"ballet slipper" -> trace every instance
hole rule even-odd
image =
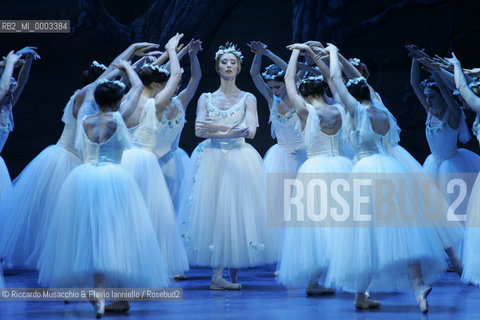
[[[412,281],[412,285],[417,303],[420,309],[424,314],[428,312],[428,304],[427,297],[431,291],[432,287],[423,283],[422,279],[418,278],[413,280]]]
[[[327,288],[318,284],[317,281],[313,281],[308,284],[308,285],[305,290],[307,296],[329,295],[335,294],[335,289],[331,288]]]
[[[373,299],[368,299],[365,293],[363,292],[358,292],[360,293],[356,293],[354,304],[357,309],[375,309],[380,307],[381,305],[380,301],[372,300]]]
[[[241,284],[229,282],[222,278],[223,268],[216,268],[214,269],[213,270],[212,277],[210,287],[211,290],[239,290],[242,288]]]
[[[122,313],[126,312],[130,310],[130,305],[128,301],[124,300],[119,300],[121,301],[115,301],[105,306],[105,312],[110,313]]]
[[[174,280],[179,281],[183,280],[187,280],[188,278],[189,277],[185,274],[177,274],[173,276]]]
[[[101,318],[104,315],[105,311],[105,300],[103,299],[99,299],[95,304],[94,309],[95,315],[97,319]]]
[[[231,268],[229,270],[231,282],[233,283],[237,283],[238,279],[238,273],[239,269]]]

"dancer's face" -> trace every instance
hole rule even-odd
[[[281,81],[277,81],[269,80],[271,81],[267,81],[267,84],[272,91],[274,95],[282,99],[286,96],[286,90],[285,83]]]
[[[219,61],[218,68],[218,72],[221,77],[225,79],[234,79],[237,75],[240,69],[239,68],[239,64],[237,58],[234,54],[230,53],[227,53],[222,55]]]
[[[437,90],[428,87],[424,89],[424,93],[426,101],[427,104],[429,108],[429,112],[436,116],[441,115],[446,108],[446,105],[444,100],[441,95]]]

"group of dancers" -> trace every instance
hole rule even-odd
[[[457,148],[457,138],[464,142],[470,138],[461,105],[480,114],[480,83],[472,78],[478,70],[464,70],[456,58],[431,57],[414,46],[406,46],[412,58],[411,82],[417,96],[427,113],[426,135],[432,153],[422,166],[398,143],[400,130],[378,93],[367,82],[368,68],[357,59],[345,59],[334,45],[312,41],[290,45],[291,55],[288,64],[257,40],[247,44],[254,56],[250,72],[255,85],[268,103],[273,137],[278,141],[263,157],[244,139],[254,139],[258,124],[256,96],[241,90],[234,83],[242,67],[243,55],[231,42],[221,46],[215,55],[215,67],[221,86],[214,92],[201,94],[197,104],[195,134],[206,139],[197,146],[190,157],[178,146],[188,107],[202,78],[197,53],[202,50],[201,41],[192,39],[183,49],[178,33],[165,44],[165,52],[156,51],[159,45],[148,43],[133,43],[107,67],[95,61],[82,75],[84,86],[72,95],[63,112],[64,129],[58,142],[42,151],[12,183],[3,159],[0,163],[0,253],[4,268],[19,267],[39,270],[39,284],[53,287],[167,287],[171,277],[185,278],[190,266],[207,266],[213,268],[210,290],[239,290],[238,269],[277,263],[277,280],[288,286],[306,285],[306,295],[333,294],[336,288],[355,293],[354,307],[361,309],[378,308],[381,302],[369,298],[368,292],[401,290],[412,287],[421,312],[428,312],[427,297],[432,289],[430,284],[447,269],[446,254],[454,269],[466,283],[480,284],[480,252],[474,248],[480,241],[477,225],[480,221],[480,200],[471,195],[467,208],[467,226],[448,227],[441,221],[430,227],[399,227],[394,221],[379,228],[373,223],[336,229],[325,226],[272,228],[267,223],[267,216],[284,216],[286,198],[283,183],[269,183],[268,174],[282,174],[282,178],[294,178],[303,174],[400,173],[429,173],[435,179],[447,181],[459,173],[480,171],[480,157],[471,151]],[[4,60],[0,83],[2,148],[13,126],[12,109],[24,86],[33,60],[39,57],[32,46],[17,52],[10,52]],[[106,312],[123,312],[129,309],[129,301],[115,301],[106,306],[103,299],[92,299],[96,316],[101,317]],[[187,53],[190,59],[191,77],[184,89],[179,92],[182,74],[179,60]],[[401,195],[397,192],[392,195],[392,202],[421,202],[420,196],[412,193]],[[469,187],[473,195],[480,194],[479,179]],[[420,82],[420,65],[432,76]],[[274,63],[261,72],[263,55]],[[362,206],[363,213],[374,213],[374,206]],[[441,196],[448,203],[454,201],[446,191]],[[20,65],[17,81],[12,77],[15,67]],[[455,249],[463,241],[461,260]],[[228,282],[224,277],[226,267],[230,273]],[[474,131],[478,138],[478,120]]]

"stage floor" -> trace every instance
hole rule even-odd
[[[411,291],[386,294],[374,294],[373,298],[381,300],[383,306],[377,311],[356,311],[353,305],[353,294],[338,291],[336,295],[307,298],[303,288],[286,288],[278,284],[274,278],[274,266],[239,271],[239,281],[243,286],[242,291],[210,291],[209,286],[211,270],[195,268],[188,273],[190,279],[183,281],[172,281],[171,288],[183,288],[183,301],[135,302],[131,303],[131,310],[125,314],[106,314],[103,318],[128,319],[298,319],[402,319],[450,319],[461,320],[480,319],[480,289],[474,286],[468,286],[459,282],[459,277],[454,273],[447,273],[433,285],[433,289],[429,297],[429,315],[421,314]],[[94,319],[93,307],[87,302],[72,302],[68,305],[61,302],[9,302],[3,301],[0,305],[0,320],[39,319]],[[5,272],[6,286],[10,288],[31,287],[39,287],[36,283],[37,276],[36,272]]]

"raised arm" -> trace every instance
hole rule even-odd
[[[429,109],[424,92],[420,84],[420,65],[417,59],[413,57],[412,61],[410,79],[410,83],[418,99],[428,114],[429,110]]]
[[[8,53],[7,57],[4,58],[5,62],[5,67],[1,76],[0,81],[0,101],[6,96],[10,89],[11,79],[14,70],[15,64],[19,61],[20,57],[19,55],[15,54],[13,50]]]
[[[452,52],[452,58],[448,59],[454,66],[454,73],[456,86],[462,97],[470,108],[480,115],[480,99],[469,87],[465,78],[460,62]]]
[[[113,60],[111,64],[106,68],[108,69],[104,72],[107,73],[113,71],[111,70],[117,69],[117,67],[121,61],[125,60],[129,60],[134,56],[132,55],[142,56],[146,55],[146,51],[149,50],[153,49],[158,48],[159,45],[153,43],[145,42],[137,42],[139,43],[134,43],[131,45]]]
[[[268,102],[269,108],[272,104],[273,98],[273,92],[265,82],[261,75],[261,69],[262,55],[266,53],[266,46],[261,43],[257,41],[253,41],[247,44],[255,55],[250,70],[250,74],[254,83],[256,87]]]
[[[171,67],[170,76],[166,84],[164,89],[162,90],[154,97],[157,110],[163,108],[168,105],[171,99],[174,95],[176,91],[178,84],[181,79],[181,74],[179,61],[177,56],[176,49],[180,40],[184,35],[178,33],[169,40],[165,46],[165,48],[169,55],[170,59]]]
[[[124,120],[128,119],[134,111],[138,104],[138,102],[144,88],[143,84],[137,74],[133,69],[128,61],[122,60],[119,64],[119,69],[127,74],[128,79],[131,86],[127,94],[124,98],[121,105],[120,110],[119,110]]]
[[[13,93],[12,106],[15,106],[28,80],[31,67],[33,61],[35,57],[39,58],[38,54],[34,51],[35,47],[27,47],[17,52],[22,54],[22,56],[25,56],[25,62],[21,68],[18,75],[17,81],[17,85]]]
[[[292,50],[292,52],[284,79],[285,79],[285,83],[287,94],[290,100],[295,108],[297,114],[301,122],[302,130],[304,129],[308,115],[308,111],[306,107],[304,98],[298,93],[297,88],[295,81],[296,80],[297,64],[298,58],[300,54],[300,50],[293,45],[288,47]]]
[[[432,75],[438,86],[440,90],[442,96],[446,103],[449,110],[449,117],[448,122],[450,126],[455,129],[459,127],[459,125],[461,118],[461,110],[459,105],[458,105],[451,92],[443,81],[440,76],[439,71],[435,71]]]
[[[198,87],[200,80],[202,76],[200,64],[197,55],[200,50],[202,50],[201,41],[198,40],[197,42],[192,42],[187,46],[190,62],[191,76],[186,88],[179,93],[178,97],[185,111],[188,105],[193,98]]]
[[[358,101],[350,94],[343,81],[342,77],[342,73],[338,57],[338,48],[333,45],[329,44],[326,49],[329,53],[330,57],[330,73],[331,81],[340,99],[344,105],[351,116],[353,117],[355,113],[357,107]]]

